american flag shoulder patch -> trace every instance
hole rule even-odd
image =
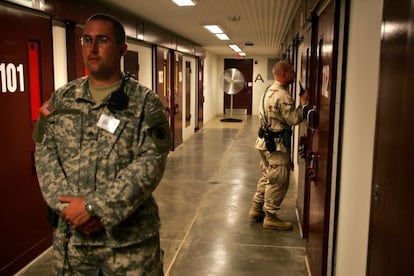
[[[40,112],[45,116],[49,116],[51,114],[55,111],[56,111],[56,108],[48,101],[46,101],[40,108]]]

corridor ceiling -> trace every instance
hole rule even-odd
[[[236,53],[227,46],[231,44],[237,44],[248,56],[257,55],[272,56],[276,57],[280,54],[281,46],[300,4],[301,0],[197,0],[196,6],[184,7],[178,7],[170,0],[101,0],[115,6],[129,10],[138,16],[184,37],[200,45],[207,50],[219,55],[232,55]],[[213,34],[207,31],[202,25],[213,24],[220,25],[226,34],[231,38],[227,41],[221,41]]]

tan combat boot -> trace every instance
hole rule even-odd
[[[252,207],[250,208],[249,213],[249,218],[251,222],[262,222],[265,216],[265,214],[262,208],[263,206],[264,205],[256,202],[254,202]]]
[[[278,218],[276,214],[271,214],[266,212],[265,217],[263,221],[263,228],[267,229],[276,230],[280,230],[284,231],[291,230],[292,228],[292,223],[290,222],[284,221]]]

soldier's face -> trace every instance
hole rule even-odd
[[[83,60],[90,74],[97,79],[104,79],[119,71],[120,65],[120,59],[124,50],[125,43],[117,43],[112,23],[101,20],[93,20],[86,23],[81,40]]]

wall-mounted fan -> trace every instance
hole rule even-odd
[[[227,68],[223,73],[220,82],[221,87],[226,94],[230,95],[230,118],[224,118],[220,120],[223,122],[241,122],[242,120],[240,119],[232,118],[233,110],[233,96],[238,93],[244,88],[245,84],[245,79],[242,73],[242,72],[235,68]]]

